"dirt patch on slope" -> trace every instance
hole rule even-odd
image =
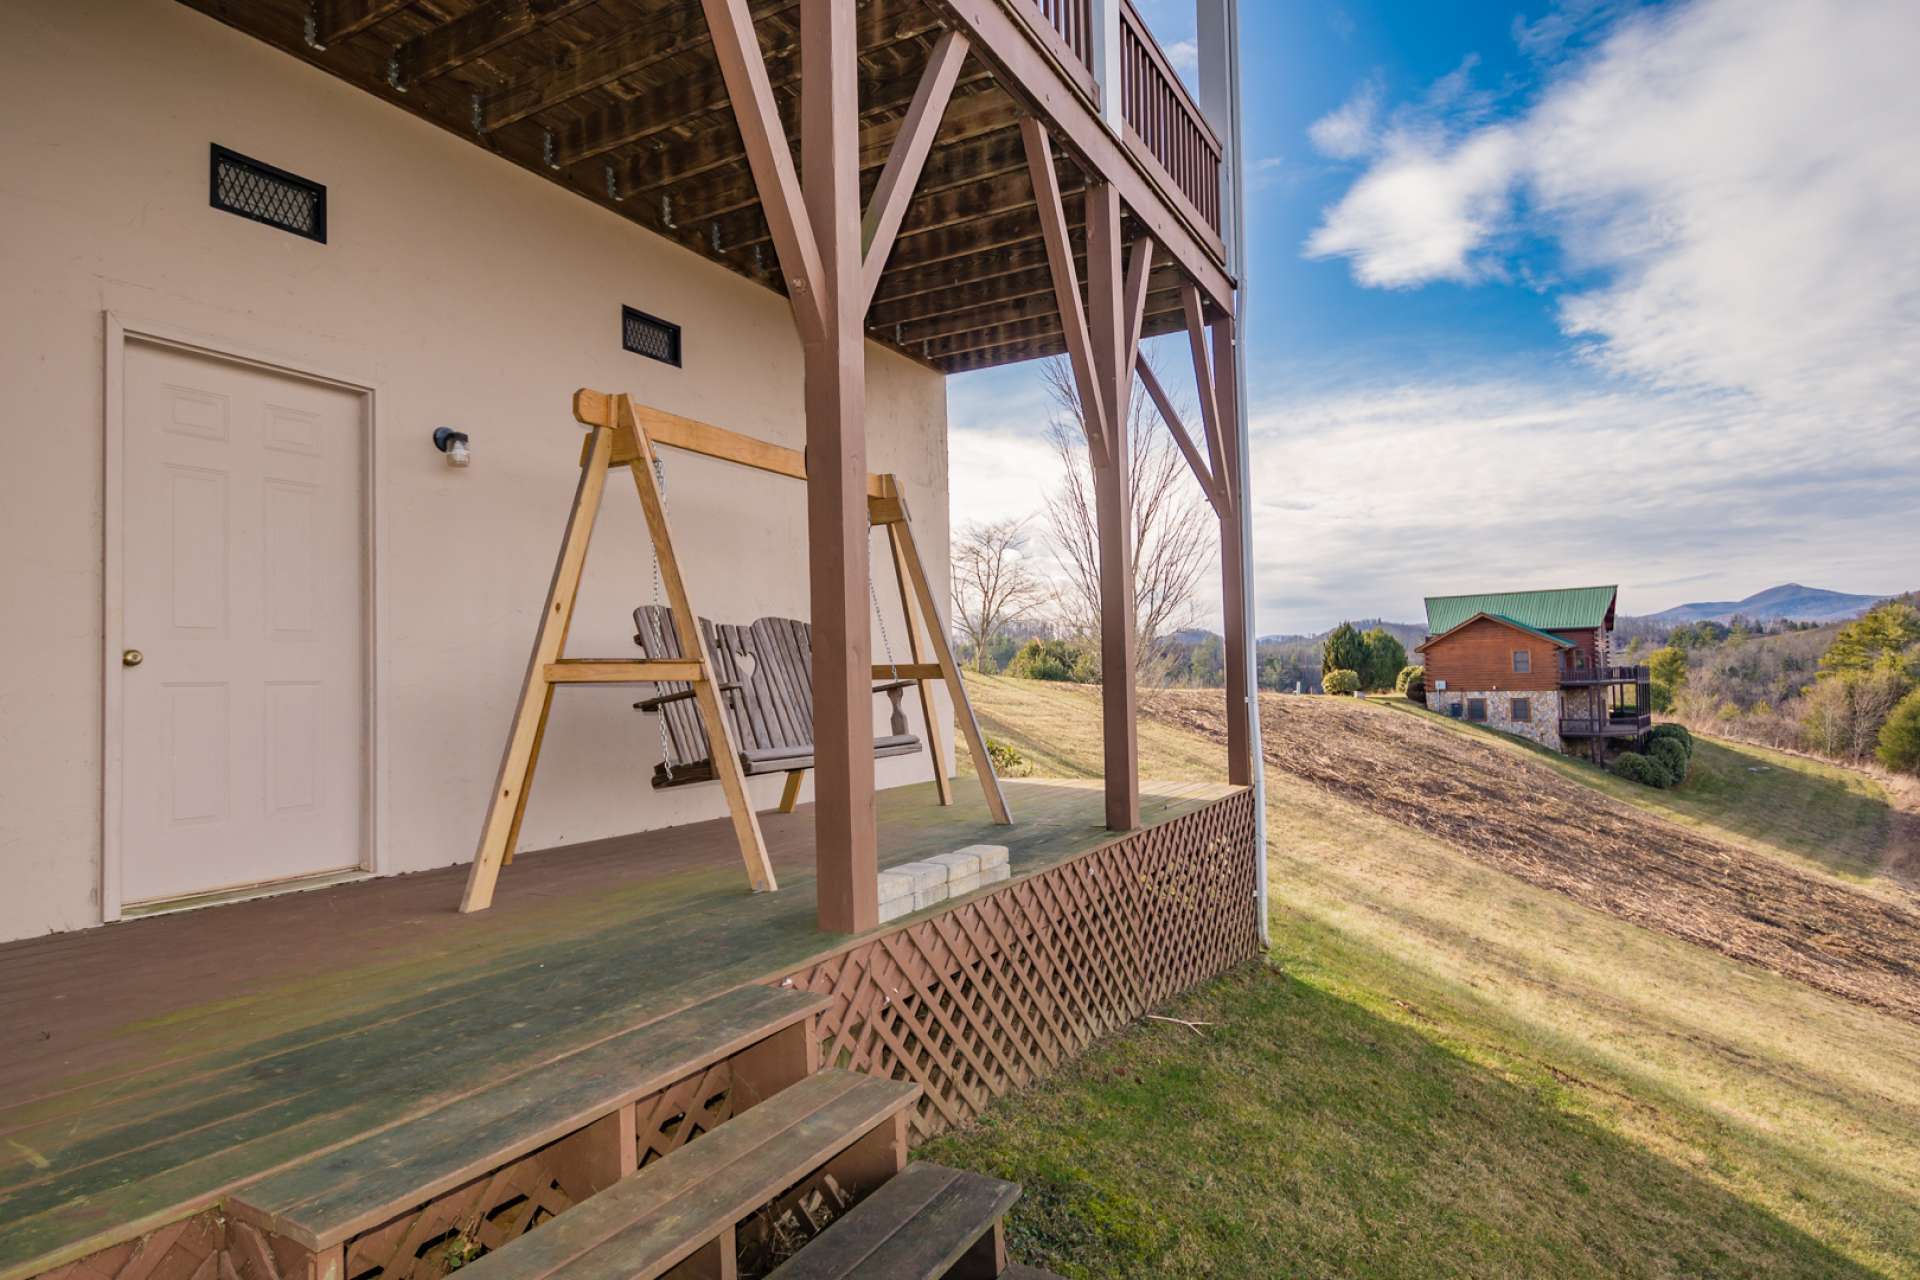
[[[1484,863],[1595,908],[1920,1023],[1920,900],[1904,906],[1870,897],[1683,828],[1596,792],[1510,750],[1405,714],[1383,713],[1330,698],[1262,697],[1262,738],[1266,762],[1384,816],[1442,838]],[[1223,739],[1217,694],[1157,698],[1145,714],[1215,740]]]

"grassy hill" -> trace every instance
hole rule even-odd
[[[1207,1026],[1146,1022],[1111,1038],[1048,1087],[1009,1101],[927,1154],[1020,1178],[1029,1189],[1012,1222],[1020,1255],[1071,1275],[1662,1276],[1697,1275],[1920,1276],[1920,1038],[1913,817],[1860,775],[1729,744],[1704,744],[1692,780],[1674,793],[1644,792],[1490,734],[1386,703],[1264,698],[1273,933],[1272,959],[1201,989],[1168,1011]],[[1019,747],[1043,773],[1089,776],[1099,769],[1098,707],[1090,690],[989,678],[974,685],[986,731]],[[1141,722],[1142,773],[1171,778],[1220,776],[1217,700],[1198,694],[1150,698]],[[1455,790],[1432,784],[1434,759],[1467,779]]]

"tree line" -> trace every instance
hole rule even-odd
[[[1873,760],[1897,771],[1920,773],[1920,612],[1913,594],[1882,604],[1844,626],[1786,626],[1773,629],[1705,623],[1674,629],[1663,646],[1648,654],[1654,708],[1696,729],[1855,763]]]

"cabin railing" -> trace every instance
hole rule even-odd
[[[1563,737],[1635,737],[1651,729],[1652,719],[1650,713],[1628,712],[1616,712],[1605,717],[1562,717],[1559,722],[1560,732]]]
[[[1120,0],[1119,92],[1129,147],[1157,168],[1166,185],[1176,191],[1204,225],[1218,236],[1221,229],[1221,143],[1131,1]],[[1068,70],[1080,78],[1081,88],[1093,88],[1088,76],[1093,65],[1094,5],[1101,0],[1025,0],[1044,20],[1046,39],[1059,38],[1055,53],[1074,60]]]
[[[1622,684],[1642,684],[1650,681],[1650,668],[1644,665],[1634,666],[1579,667],[1565,668],[1560,673],[1560,685],[1567,686]]]

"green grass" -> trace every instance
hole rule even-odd
[[[1769,1213],[1566,1108],[1560,1085],[1545,1071],[1517,1079],[1478,1063],[1427,1030],[1381,1016],[1320,957],[1293,945],[1305,921],[1284,921],[1280,954],[1209,984],[1174,1007],[1180,1017],[1213,1023],[1199,1036],[1174,1023],[1149,1023],[1114,1038],[1043,1088],[993,1110],[974,1129],[933,1143],[921,1155],[1019,1181],[1025,1195],[1011,1222],[1011,1254],[1069,1275],[1337,1275],[1354,1277],[1625,1276],[1748,1275],[1838,1277],[1873,1275]]]
[[[1447,845],[1289,776],[1268,771],[1272,956],[1187,995],[1169,1012],[1215,1024],[1199,1036],[1176,1024],[1144,1021],[1110,1037],[1046,1085],[997,1104],[976,1127],[934,1141],[922,1155],[1015,1178],[1027,1188],[1009,1223],[1015,1257],[1073,1276],[1920,1276],[1920,1029],[1516,881]],[[1674,818],[1731,832],[1761,856],[1813,858],[1821,824],[1833,823],[1846,856],[1865,864],[1877,854],[1869,826],[1835,820],[1862,812],[1859,788],[1826,788],[1816,769],[1785,779],[1708,764],[1697,792],[1668,793]],[[983,679],[974,700],[987,729],[1037,760],[1040,774],[1098,771],[1098,704],[1087,691]],[[1149,720],[1141,725],[1142,774],[1170,778],[1219,776],[1219,749]],[[1756,794],[1777,825],[1752,817]],[[1396,714],[1355,701],[1352,714]]]

